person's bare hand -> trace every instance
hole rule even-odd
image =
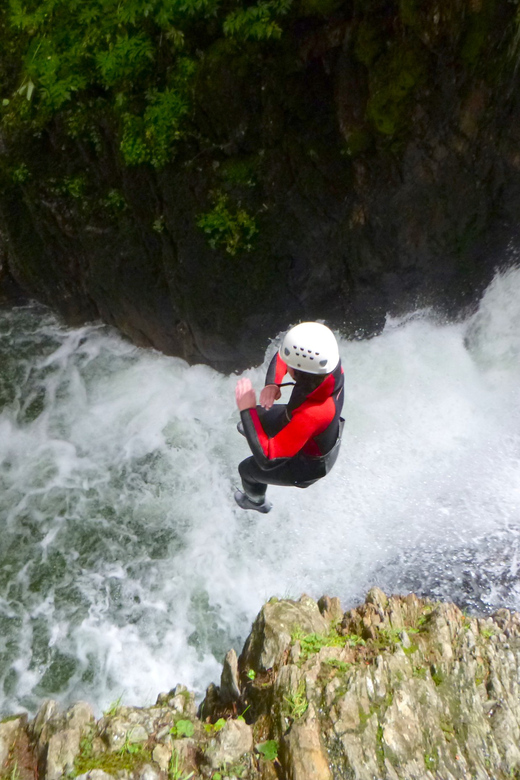
[[[247,378],[240,378],[237,383],[235,392],[236,402],[239,410],[243,411],[247,409],[256,407],[256,394],[252,386],[251,381]]]
[[[260,394],[260,403],[266,410],[270,409],[273,405],[274,401],[279,399],[281,395],[281,392],[278,386],[273,384],[265,386],[262,390]]]

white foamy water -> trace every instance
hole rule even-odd
[[[0,711],[33,710],[49,695],[64,703],[84,697],[100,711],[122,695],[124,703],[153,704],[158,693],[181,682],[201,693],[210,681],[218,682],[222,657],[232,645],[239,651],[259,608],[269,596],[338,595],[345,609],[355,604],[373,584],[393,592],[414,590],[483,611],[503,605],[520,608],[520,590],[517,579],[520,509],[520,269],[498,276],[487,292],[476,315],[462,324],[440,324],[426,312],[388,323],[381,336],[365,342],[340,343],[346,377],[345,438],[338,463],[330,476],[306,490],[270,487],[274,509],[267,517],[240,510],[233,502],[238,462],[249,454],[246,441],[236,432],[235,381],[205,367],[135,348],[105,327],[63,329],[48,312],[33,307],[1,313],[0,323]],[[264,365],[246,372],[260,390],[267,362],[276,347],[271,345]]]

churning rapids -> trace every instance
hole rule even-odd
[[[520,516],[520,269],[497,275],[474,315],[463,323],[442,324],[425,312],[388,322],[383,334],[371,340],[340,344],[346,376],[346,433],[340,459],[329,477],[307,490],[269,488],[274,509],[268,517],[242,511],[233,502],[237,462],[248,454],[247,444],[236,431],[235,378],[134,347],[104,326],[65,329],[46,311],[36,307],[8,310],[0,318],[0,712],[33,711],[49,695],[65,704],[84,697],[100,711],[121,696],[124,703],[146,705],[180,681],[201,693],[210,681],[219,682],[221,659],[231,646],[239,651],[259,606],[270,596],[339,595],[345,609],[355,604],[373,584],[393,593],[410,591],[451,600],[480,613],[502,606],[520,608],[519,562]],[[265,365],[246,372],[258,389],[262,385]]]

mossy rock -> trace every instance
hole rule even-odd
[[[370,94],[367,106],[367,117],[378,132],[388,136],[393,136],[404,129],[408,121],[409,101],[415,89],[425,83],[428,72],[429,58],[427,50],[416,42],[402,42],[395,41],[384,56],[379,57],[369,75],[369,84]]]
[[[357,27],[353,49],[354,55],[357,60],[369,68],[379,55],[385,51],[385,32],[380,21],[378,25],[370,18],[364,18]]]

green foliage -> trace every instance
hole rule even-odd
[[[229,197],[220,191],[213,193],[214,207],[209,211],[198,216],[197,224],[207,235],[209,245],[214,249],[223,249],[229,254],[233,256],[240,252],[253,250],[253,240],[258,232],[258,228],[255,219],[239,206],[232,210],[229,206]]]
[[[227,722],[225,718],[220,718],[213,724],[204,724],[204,728],[208,734],[213,734],[217,733],[224,727]]]
[[[286,715],[293,720],[297,720],[303,716],[307,710],[308,706],[308,701],[306,696],[305,681],[302,679],[299,683],[297,689],[289,694],[284,700],[287,706],[286,709]]]
[[[194,725],[191,720],[183,719],[179,719],[175,724],[170,730],[170,734],[176,738],[181,737],[189,737],[193,736],[195,730]]]
[[[426,769],[432,772],[436,771],[438,764],[438,755],[435,753],[431,753],[426,751],[424,754],[424,762]]]
[[[123,694],[121,694],[115,701],[111,703],[107,709],[103,714],[107,717],[112,717],[116,715],[121,706]]]
[[[103,200],[101,205],[109,210],[114,213],[119,213],[125,211],[128,207],[125,199],[123,194],[119,190],[115,189],[111,189]]]
[[[335,627],[332,627],[328,634],[316,634],[318,633],[305,634],[301,628],[297,628],[292,634],[292,642],[298,641],[300,644],[300,662],[303,663],[312,655],[319,652],[324,647],[336,647],[343,648],[347,647],[364,646],[366,643],[362,638],[356,635],[342,635],[338,633]]]
[[[326,659],[323,663],[332,668],[337,670],[341,673],[346,673],[352,665],[350,664],[335,658],[329,658],[331,659]]]
[[[256,673],[253,669],[249,669],[247,673],[247,676],[249,679],[254,681],[256,677]]]
[[[150,67],[154,59],[154,51],[151,39],[142,33],[131,35],[125,33],[112,42],[106,50],[98,52],[95,57],[96,66],[100,73],[101,83],[106,87],[123,86],[126,82],[130,84],[141,76],[146,69]]]
[[[13,169],[11,176],[13,181],[17,183],[22,183],[29,179],[30,175],[29,169],[25,163],[21,163],[17,168]]]
[[[281,38],[282,30],[276,18],[287,14],[292,4],[292,0],[261,0],[255,5],[240,9],[228,15],[224,23],[223,28],[225,35],[240,40],[254,40],[258,41]]]
[[[192,94],[199,63],[203,60],[205,50],[219,39],[230,38],[236,41],[267,41],[279,38],[282,34],[281,19],[288,14],[293,0],[260,0],[255,4],[237,0],[125,0],[6,0],[6,9],[0,12],[0,40],[4,60],[0,65],[0,127],[5,132],[39,132],[59,115],[70,137],[88,139],[99,152],[100,137],[95,128],[109,122],[118,135],[122,157],[127,165],[148,164],[160,169],[174,158],[177,143],[191,135]]]
[[[260,743],[255,746],[257,751],[267,760],[272,761],[278,757],[278,753],[279,745],[276,740],[270,740]]]

